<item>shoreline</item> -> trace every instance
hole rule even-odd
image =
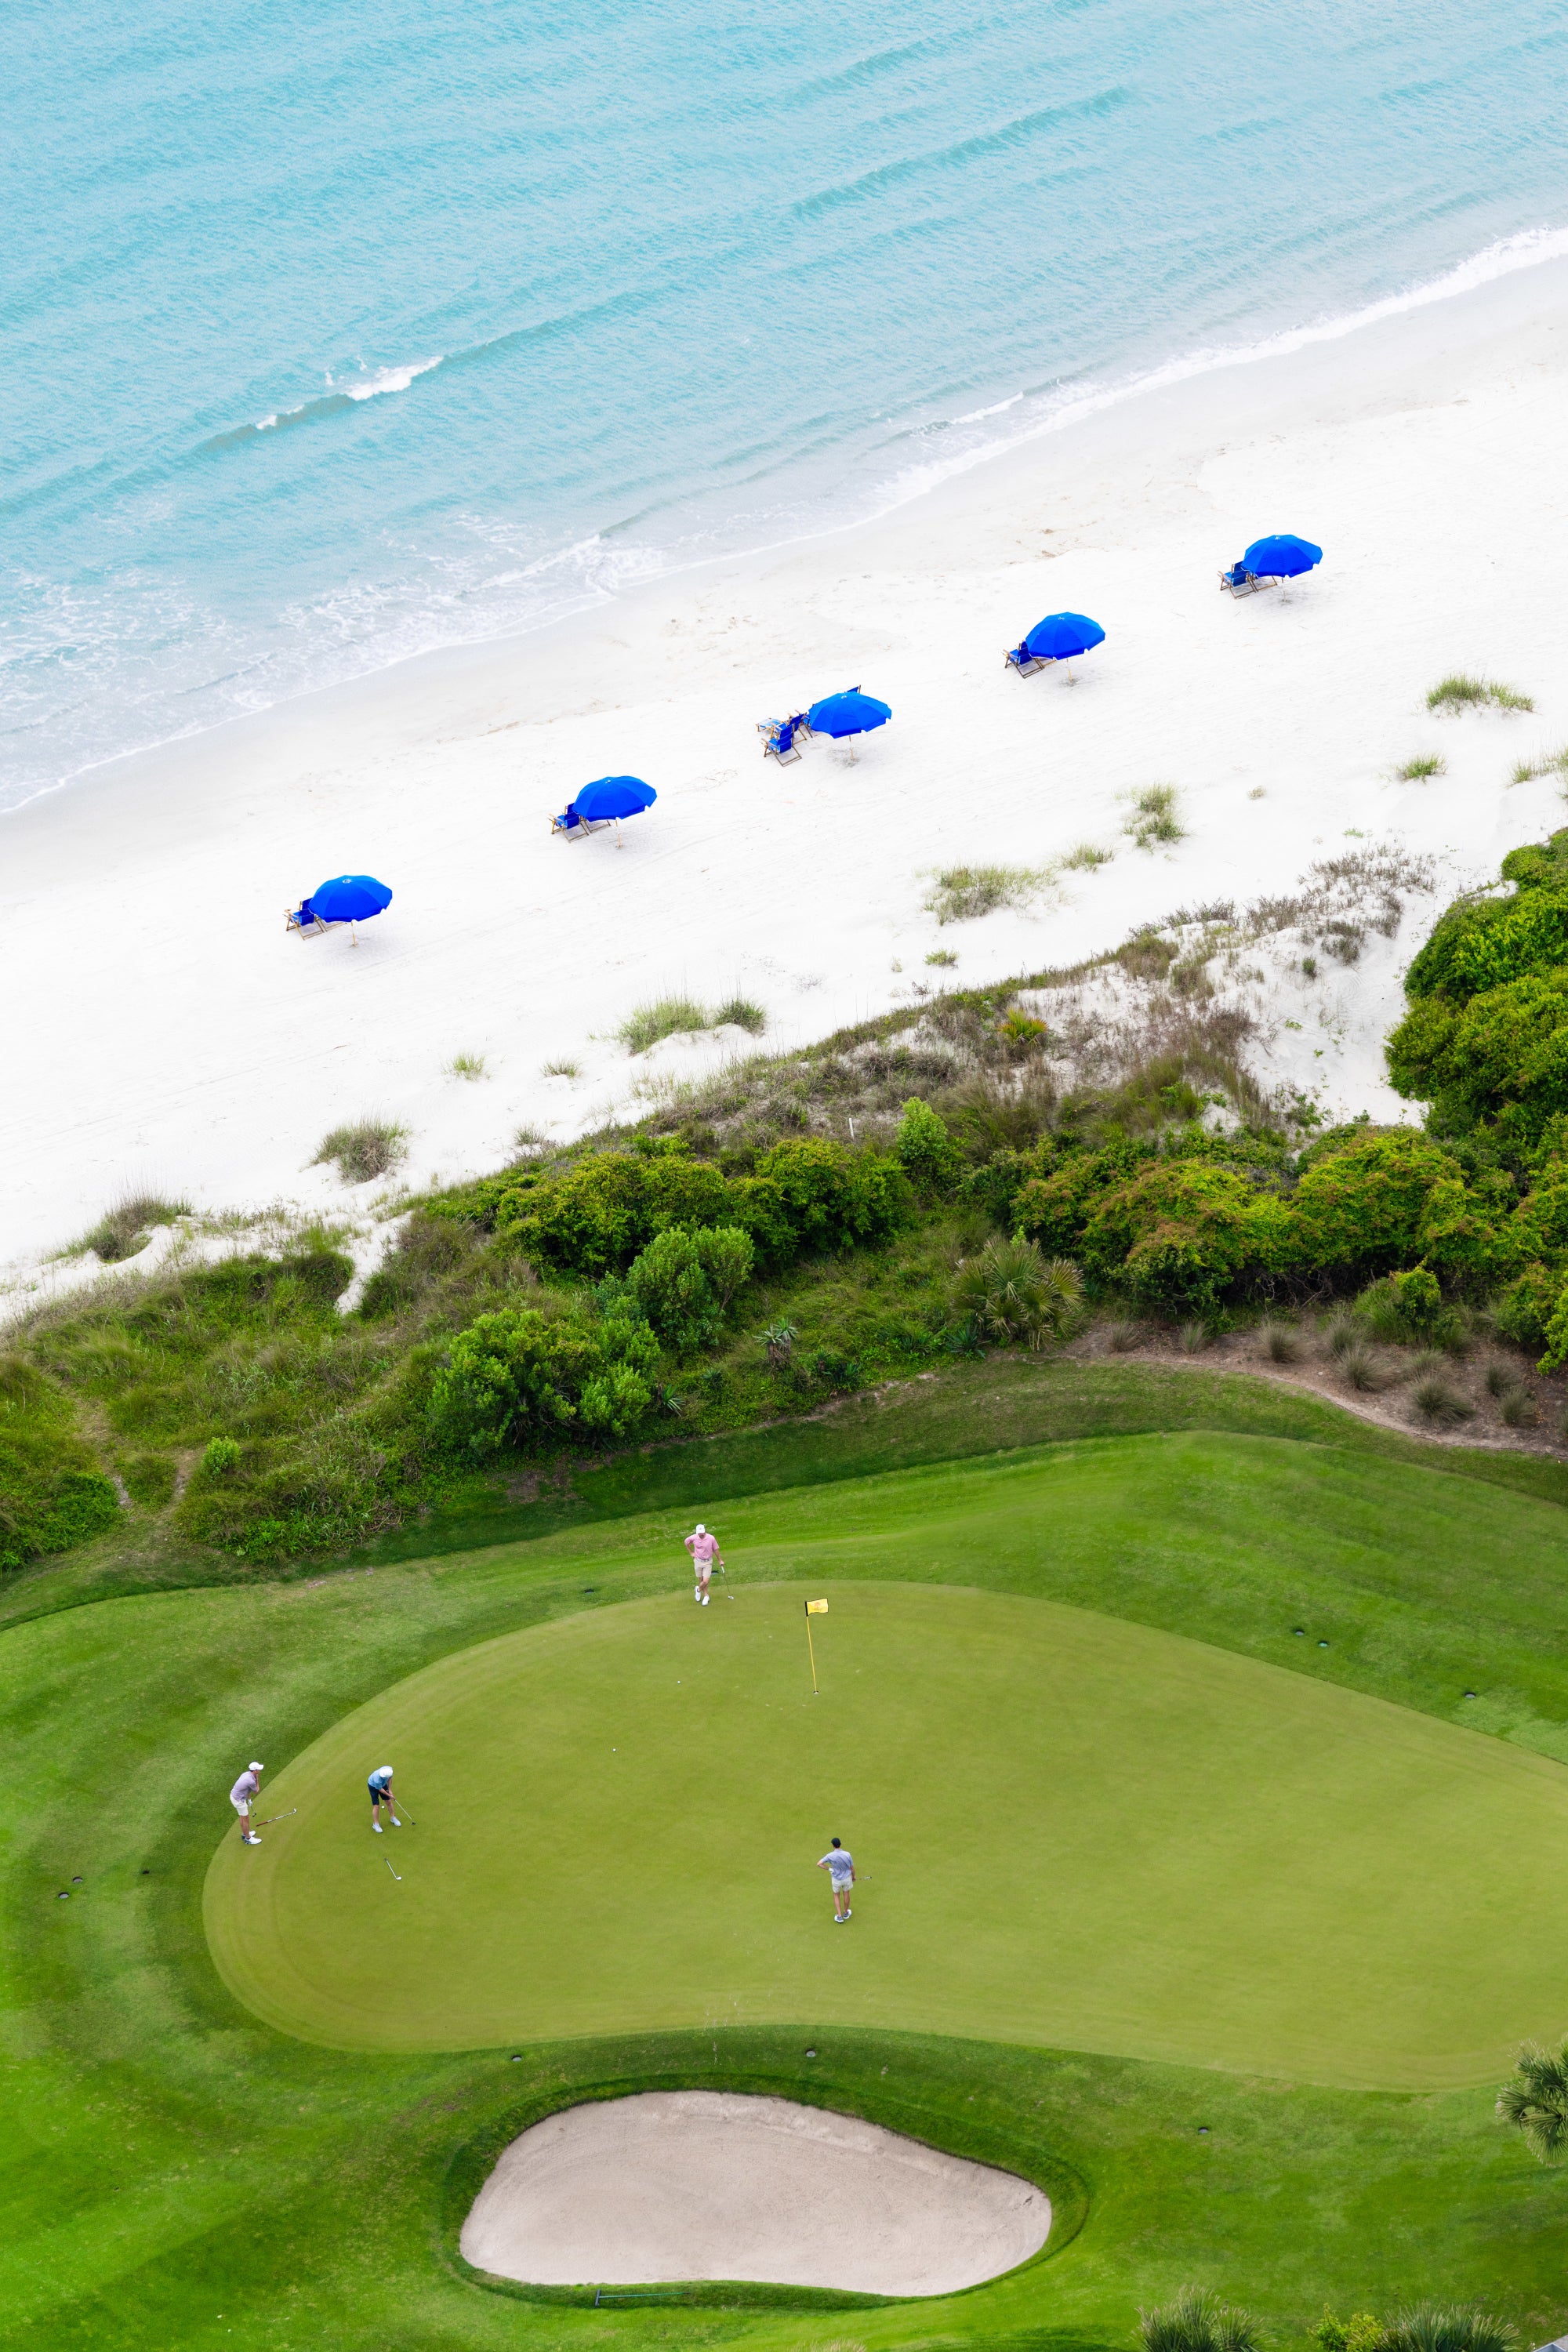
[[[749,559],[719,559],[521,637],[447,648],[104,767],[4,813],[0,910],[25,982],[5,1058],[12,1121],[0,1258],[26,1262],[69,1241],[125,1189],[181,1194],[209,1213],[292,1201],[304,1214],[353,1214],[375,1193],[306,1164],[328,1127],[369,1113],[411,1128],[410,1184],[501,1164],[520,1123],[563,1139],[600,1122],[638,1076],[707,1074],[740,1037],[670,1042],[633,1062],[612,1033],[637,1001],[675,989],[715,1003],[740,988],[768,1012],[761,1050],[784,1049],[908,1001],[928,952],[955,952],[960,987],[1076,960],[1194,900],[1279,889],[1348,838],[1391,839],[1434,860],[1447,894],[1562,819],[1556,783],[1508,784],[1511,761],[1568,734],[1568,698],[1553,616],[1568,591],[1567,260],[1548,260],[1306,348],[1188,377],[1016,444],[871,522]],[[933,866],[997,861],[1039,866],[1088,839],[1118,853],[1034,907],[940,929],[921,905]],[[761,761],[753,722],[854,682],[892,702],[894,717],[850,764],[820,740],[784,772]],[[1368,1038],[1416,940],[1402,936],[1386,969],[1341,982],[1347,1045],[1320,1050],[1342,1108],[1392,1111]],[[379,872],[395,898],[359,941],[285,939],[282,908],[343,868]],[[657,786],[659,804],[614,840],[552,841],[548,818],[589,775],[630,770]],[[1076,678],[1007,677],[1001,654],[1042,611],[1090,611],[1110,634]],[[1283,528],[1320,540],[1326,562],[1307,582],[1233,605],[1215,576],[1251,537]],[[1500,677],[1536,696],[1535,717],[1429,718],[1424,690],[1453,667]],[[1127,793],[1156,780],[1175,784],[1188,835],[1167,854],[1139,853],[1122,833]],[[1391,764],[1433,747],[1449,772],[1426,786],[1394,783]],[[443,1074],[458,1053],[485,1055],[478,1082]],[[578,1061],[579,1081],[541,1076],[549,1059]]]
[[[265,726],[303,709],[372,696],[389,680],[436,665],[498,657],[558,632],[570,632],[650,594],[658,594],[710,572],[745,573],[877,529],[973,476],[1018,459],[1037,445],[1190,387],[1200,393],[1209,381],[1278,363],[1300,369],[1312,352],[1331,368],[1334,350],[1384,326],[1396,334],[1422,312],[1468,300],[1518,324],[1540,306],[1523,299],[1537,273],[1554,271],[1568,283],[1568,229],[1542,226],[1506,236],[1399,293],[1263,336],[1254,343],[1196,348],[1123,376],[1089,377],[1079,390],[1066,390],[1021,430],[949,459],[905,469],[921,478],[889,502],[837,527],[700,558],[679,559],[631,586],[583,604],[523,629],[433,645],[342,679],[285,696],[278,701],[93,761],[0,809],[1,821],[59,793],[126,771],[158,763],[216,735]],[[950,428],[1050,395],[1025,389],[972,415],[945,420]]]

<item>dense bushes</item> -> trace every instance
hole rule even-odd
[[[750,1237],[736,1227],[673,1227],[657,1235],[633,1262],[626,1278],[626,1288],[660,1339],[679,1353],[685,1353],[715,1339],[733,1297],[751,1276],[755,1257]]]
[[[616,1318],[595,1325],[578,1317],[551,1318],[534,1307],[504,1309],[481,1316],[452,1342],[448,1361],[433,1381],[428,1411],[432,1437],[443,1451],[480,1459],[509,1444],[530,1446],[566,1433],[573,1423],[594,1434],[625,1436],[645,1414],[654,1397],[652,1375],[659,1355],[658,1340],[647,1325]]]
[[[887,1238],[912,1208],[912,1190],[899,1162],[868,1150],[856,1152],[825,1138],[782,1142],[762,1156],[752,1174],[732,1177],[674,1142],[645,1152],[593,1154],[562,1172],[521,1171],[499,1190],[492,1185],[457,1198],[456,1210],[489,1218],[496,1231],[542,1270],[592,1278],[623,1272],[658,1234],[673,1226],[737,1228],[750,1238],[757,1264],[773,1268],[803,1255],[841,1251]]]
[[[1502,862],[1502,876],[1516,886],[1510,898],[1468,898],[1448,908],[1411,965],[1405,985],[1411,1010],[1388,1042],[1392,1083],[1405,1097],[1430,1105],[1428,1123],[1435,1132],[1452,1135],[1489,1130],[1506,1147],[1526,1150],[1538,1147],[1552,1118],[1568,1108],[1568,830],[1510,853]]]

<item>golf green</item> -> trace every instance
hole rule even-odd
[[[1568,1768],[1428,1717],[1166,1632],[1039,1599],[947,1586],[835,1581],[722,1590],[706,1611],[681,1594],[585,1611],[463,1650],[397,1684],[332,1727],[269,1784],[266,1811],[286,1812],[254,1850],[225,1838],[205,1880],[206,1933],[226,1982],[256,2014],[295,2037],[350,2049],[461,2050],[569,2036],[804,2021],[979,2037],[1389,2089],[1482,2084],[1505,2070],[1521,2038],[1560,2031],[1568,1922]],[[864,1873],[848,1928],[833,1927],[826,1876],[811,1867],[837,1832]],[[373,1837],[364,1775],[392,1760],[416,1824]],[[812,1695],[802,1604],[808,1591],[830,1597],[815,1630],[822,1696]]]

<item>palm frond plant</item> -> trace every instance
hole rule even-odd
[[[980,1333],[997,1341],[1026,1344],[1034,1350],[1062,1344],[1080,1325],[1084,1308],[1082,1279],[1076,1265],[1064,1259],[1047,1260],[1036,1243],[1025,1240],[994,1239],[960,1266],[954,1281],[951,1304],[959,1317],[967,1318]]]
[[[1497,2102],[1497,2112],[1519,2129],[1537,2157],[1543,2162],[1568,2147],[1568,2041],[1566,2037],[1559,2047],[1550,2051],[1532,2043],[1523,2046],[1516,2061],[1513,2079],[1505,2086]]]
[[[1258,2336],[1256,2324],[1247,2313],[1224,2303],[1205,2289],[1186,2288],[1171,2304],[1139,2315],[1138,2330],[1143,2352],[1258,2352]]]

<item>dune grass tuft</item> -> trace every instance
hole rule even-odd
[[[1131,809],[1123,827],[1139,848],[1152,852],[1156,844],[1173,844],[1184,838],[1185,830],[1179,821],[1176,787],[1160,782],[1144,787],[1132,795]]]
[[[728,999],[714,1011],[711,1016],[711,1026],[737,1025],[754,1036],[763,1034],[768,1025],[765,1010],[753,1001],[737,994]]]
[[[1446,772],[1447,762],[1441,754],[1435,753],[1419,753],[1394,770],[1395,780],[1407,782],[1425,781]]]
[[[1065,855],[1060,863],[1064,870],[1092,871],[1113,861],[1114,853],[1111,849],[1086,842],[1078,845]]]
[[[928,967],[948,968],[955,967],[959,960],[956,954],[947,950],[936,950],[928,953],[923,960]]]
[[[616,1034],[632,1054],[641,1054],[669,1035],[702,1032],[711,1024],[706,1007],[685,995],[672,995],[647,1001],[638,1006],[622,1022]]]
[[[478,1080],[486,1074],[486,1060],[483,1055],[459,1053],[447,1066],[447,1074],[466,1080]]]
[[[322,1140],[311,1163],[317,1165],[335,1162],[344,1183],[362,1183],[386,1173],[406,1155],[408,1129],[399,1123],[374,1118],[365,1118],[333,1129]]]
[[[1511,771],[1510,782],[1516,784],[1527,782],[1552,773],[1557,773],[1568,781],[1568,745],[1551,751],[1542,749],[1517,761]]]
[[[560,1077],[574,1080],[581,1076],[581,1066],[575,1060],[563,1058],[546,1063],[542,1067],[542,1075],[547,1077]]]
[[[939,871],[923,904],[941,924],[979,919],[999,908],[1026,905],[1052,877],[1052,869],[998,865],[960,866]]]
[[[753,1035],[761,1035],[767,1027],[767,1016],[763,1007],[738,993],[713,1009],[686,995],[672,995],[643,1003],[620,1025],[616,1034],[632,1055],[643,1054],[668,1036],[682,1034],[699,1034],[727,1024],[739,1026]]]
[[[1508,710],[1531,711],[1534,707],[1532,698],[1499,681],[1481,678],[1466,673],[1452,673],[1440,679],[1426,697],[1427,709],[1455,710],[1489,706]]]
[[[103,1264],[116,1263],[137,1255],[146,1244],[153,1230],[191,1213],[191,1203],[184,1200],[169,1200],[153,1194],[128,1194],[112,1205],[69,1255],[91,1250]]]

